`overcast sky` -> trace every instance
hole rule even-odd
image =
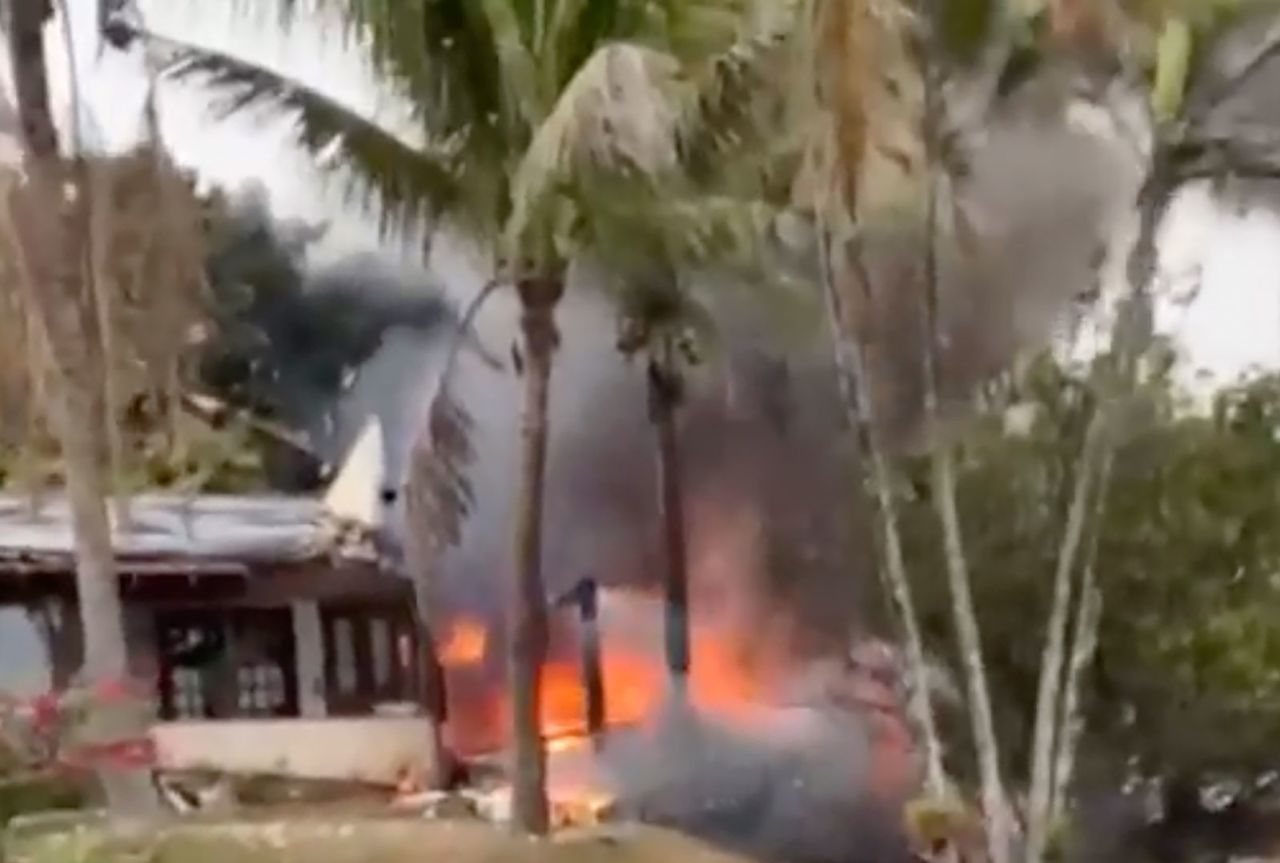
[[[1200,189],[1183,195],[1165,226],[1162,250],[1167,270],[1179,283],[1199,269],[1201,289],[1192,302],[1166,308],[1161,315],[1161,329],[1176,334],[1190,355],[1188,374],[1204,368],[1214,381],[1228,379],[1253,366],[1280,368],[1280,220],[1264,210],[1243,214],[1221,212]],[[232,185],[255,178],[267,183],[278,215],[332,221],[327,256],[378,244],[374,220],[343,197],[338,179],[320,170],[290,144],[288,122],[263,114],[220,119],[210,115],[208,99],[195,88],[167,83],[162,92],[161,115],[166,141],[181,163],[196,168],[211,181]],[[296,24],[294,33],[283,35],[273,14],[263,12],[254,17],[231,10],[253,4],[228,0],[142,0],[141,9],[152,29],[259,61],[324,90],[346,103],[377,110],[383,119],[394,124],[402,118],[377,100],[372,74],[354,53],[345,49],[337,31],[310,20]],[[94,32],[94,0],[67,0],[76,12],[77,58],[85,101],[90,104],[103,137],[114,146],[125,145],[136,132],[143,89],[141,59],[108,52],[99,60]],[[465,294],[475,289],[476,274],[446,248],[433,262],[454,293]],[[65,94],[66,70],[55,70],[55,88]],[[388,250],[411,257],[417,254],[413,247]]]

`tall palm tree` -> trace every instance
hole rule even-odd
[[[678,705],[686,699],[691,657],[684,485],[681,466],[678,414],[686,398],[687,368],[697,361],[692,332],[696,320],[705,320],[705,314],[680,283],[680,276],[660,259],[643,275],[627,275],[620,298],[620,322],[617,346],[625,358],[644,358],[649,417],[655,437],[659,518],[665,552],[664,573],[665,652],[672,695]]]
[[[819,262],[847,414],[860,442],[880,512],[884,578],[906,654],[911,694],[911,713],[922,741],[927,791],[936,796],[948,793],[937,726],[929,698],[924,650],[911,587],[904,565],[891,472],[878,429],[870,349],[877,292],[864,256],[864,235],[879,222],[923,226],[924,365],[927,416],[936,414],[938,358],[936,352],[936,267],[932,267],[938,231],[954,221],[953,202],[938,199],[949,178],[937,155],[940,123],[960,120],[945,116],[941,103],[928,104],[937,69],[945,64],[963,79],[968,100],[987,108],[1007,58],[1007,36],[996,27],[998,3],[979,1],[945,4],[875,3],[864,0],[813,0],[808,4],[810,44],[801,91],[810,102],[796,126],[805,132],[806,167],[797,184],[798,206],[815,221]],[[976,618],[955,510],[949,450],[935,440],[933,448],[938,501],[959,651],[965,673],[992,860],[1007,860],[1006,806]]]
[[[881,14],[865,0],[813,0],[805,5],[808,43],[800,54],[800,116],[792,125],[801,130],[805,161],[795,184],[796,209],[812,216],[819,273],[846,415],[869,473],[879,512],[882,560],[880,570],[906,656],[910,714],[923,748],[926,785],[932,796],[946,793],[941,744],[929,695],[924,647],[902,551],[893,481],[874,413],[873,386],[867,352],[872,288],[856,243],[850,241],[855,223],[870,209],[864,195],[866,178],[891,176],[902,169],[886,163],[886,156],[896,150],[903,110],[893,92],[904,61],[891,8]]]
[[[514,535],[515,570],[507,638],[513,710],[515,818],[520,827],[536,834],[547,830],[545,767],[538,726],[539,671],[545,651],[546,616],[541,567],[542,519],[552,358],[559,339],[554,312],[564,293],[568,265],[622,200],[671,212],[672,201],[690,200],[702,167],[717,164],[717,154],[740,143],[735,136],[718,134],[730,125],[725,80],[765,40],[780,4],[743,0],[549,0],[537,3],[485,0],[385,3],[372,0],[325,0],[320,5],[341,15],[388,84],[412,109],[419,133],[412,141],[388,132],[368,118],[300,84],[241,59],[171,43],[178,74],[198,76],[232,93],[232,108],[269,102],[296,112],[301,143],[339,156],[392,224],[439,216],[487,244],[493,256],[495,278],[514,287],[521,309],[521,362],[523,378],[522,469]]]

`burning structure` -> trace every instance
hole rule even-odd
[[[548,520],[566,529],[548,530],[547,572],[552,617],[550,658],[543,672],[541,726],[547,741],[552,810],[610,809],[624,817],[674,827],[763,856],[808,861],[897,859],[900,802],[916,788],[916,760],[893,669],[851,649],[868,632],[861,567],[870,553],[859,502],[842,472],[850,467],[830,405],[826,372],[793,368],[788,387],[759,380],[786,371],[782,363],[760,359],[762,370],[740,369],[733,400],[714,387],[700,389],[682,416],[692,643],[687,705],[670,698],[664,657],[663,603],[657,581],[659,548],[649,433],[642,400],[625,398],[627,382],[614,379],[589,392],[596,406],[589,425],[571,425],[554,444]],[[502,618],[500,519],[484,511],[506,495],[484,484],[489,464],[477,464],[481,509],[468,525],[463,548],[445,561],[436,583],[437,639],[450,701],[445,735],[454,750],[483,762],[509,744]],[[757,386],[782,407],[765,411]]]

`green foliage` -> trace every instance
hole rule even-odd
[[[1193,30],[1184,18],[1174,17],[1165,22],[1157,44],[1156,64],[1152,95],[1152,107],[1158,121],[1167,123],[1172,121],[1180,114],[1189,75],[1193,48]]]
[[[204,221],[192,178],[177,169],[162,149],[148,145],[121,156],[83,158],[77,167],[85,190],[86,268],[92,276],[95,310],[103,327],[107,383],[104,406],[109,415],[114,487],[120,490],[247,491],[263,488],[264,478],[258,459],[258,451],[242,422],[234,421],[216,429],[192,419],[180,409],[182,389],[192,384],[191,360],[207,330]],[[0,272],[0,303],[4,308],[0,341],[9,353],[0,384],[4,415],[0,428],[0,488],[36,493],[63,485],[60,450],[48,426],[46,360],[39,331],[24,303],[22,275],[14,263],[16,254],[6,234],[0,241],[6,254]]]
[[[1280,496],[1274,480],[1280,473],[1280,376],[1267,376],[1241,382],[1218,392],[1208,413],[1192,411],[1166,375],[1145,383],[1136,417],[1121,432],[1105,517],[1099,536],[1096,569],[1105,603],[1098,655],[1087,697],[1086,776],[1114,780],[1123,776],[1131,759],[1149,776],[1178,772],[1249,771],[1266,762],[1280,725],[1280,587]],[[1001,734],[1009,766],[1024,764],[1050,588],[1071,484],[1103,367],[1082,373],[1041,359],[978,418],[958,448],[959,500]],[[940,654],[948,655],[947,598],[937,574],[942,564],[932,529],[927,467],[911,464],[903,492],[904,543],[918,580],[924,629]]]
[[[938,4],[937,23],[941,44],[963,62],[969,63],[977,59],[987,45],[997,15],[1002,13],[996,0],[951,0]]]
[[[452,159],[446,151],[417,145],[385,131],[354,110],[282,76],[220,52],[188,46],[153,37],[170,49],[168,74],[176,80],[191,79],[200,80],[223,95],[214,107],[222,116],[259,105],[296,117],[298,139],[309,151],[330,153],[330,164],[359,165],[359,170],[348,176],[349,192],[368,203],[375,201],[384,229],[394,224],[417,223],[441,211],[455,208],[457,190]]]
[[[701,188],[729,167],[739,180],[752,173],[740,171],[747,142],[760,139],[769,118],[753,101],[764,69],[780,60],[793,4],[738,0],[552,0],[537,4],[512,0],[440,0],[387,3],[380,0],[326,0],[345,22],[353,43],[364,49],[391,91],[406,102],[418,127],[412,140],[394,134],[299,83],[236,58],[145,35],[175,52],[171,75],[197,77],[227,95],[226,110],[268,103],[297,117],[300,144],[335,156],[378,201],[378,209],[388,224],[414,223],[424,215],[443,213],[485,239],[499,241],[498,256],[515,265],[557,271],[589,237],[586,225],[609,214],[594,210],[594,192],[602,182],[638,201],[659,201],[691,179]]]
[[[91,798],[84,787],[85,783],[72,777],[53,774],[18,776],[0,778],[0,831],[16,816],[48,811],[81,809],[89,803]]]
[[[137,436],[129,463],[131,467],[120,480],[121,491],[133,493],[161,490],[190,494],[205,493],[239,493],[268,491],[267,478],[264,468],[261,442],[246,423],[235,421],[216,429],[203,422],[178,414],[168,427],[152,427],[149,434]]]

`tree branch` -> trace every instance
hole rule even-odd
[[[1217,177],[1235,177],[1255,179],[1280,179],[1280,138],[1266,130],[1240,130],[1232,133],[1185,141],[1178,149],[1180,155],[1174,160],[1173,173],[1175,182],[1180,183]],[[1250,131],[1259,133],[1251,136]]]
[[[1261,43],[1241,65],[1216,86],[1206,87],[1198,98],[1194,98],[1188,108],[1188,117],[1193,125],[1205,119],[1208,114],[1237,92],[1247,81],[1272,60],[1280,56],[1280,20],[1271,26],[1267,35]]]

